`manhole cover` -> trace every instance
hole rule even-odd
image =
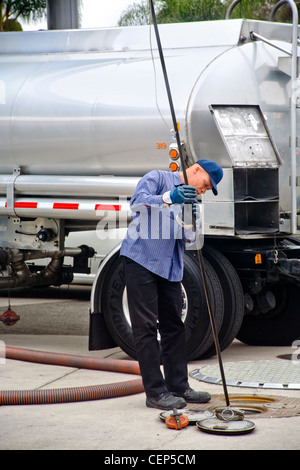
[[[258,361],[256,362],[248,361],[243,362],[225,363],[223,365],[226,382],[229,386],[254,388],[273,389],[300,390],[300,363],[291,363],[287,361]],[[195,370],[190,373],[191,377],[203,382],[214,384],[222,384],[221,374],[218,365],[208,365]]]

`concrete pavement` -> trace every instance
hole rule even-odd
[[[59,404],[0,406],[0,450],[102,450],[103,463],[123,463],[114,459],[123,455],[134,456],[134,451],[146,451],[154,459],[163,454],[169,456],[176,452],[183,456],[189,455],[190,461],[164,461],[151,463],[196,463],[200,450],[299,450],[300,416],[275,418],[263,417],[263,412],[258,416],[246,417],[255,423],[256,429],[249,434],[237,435],[219,435],[204,433],[195,426],[189,426],[179,431],[168,429],[159,416],[160,410],[146,408],[144,393],[134,395],[93,401]],[[35,298],[13,298],[12,307],[18,313],[27,312],[16,327],[6,327],[0,324],[0,340],[7,345],[31,349],[103,358],[129,359],[119,348],[102,351],[88,351],[88,291],[84,289],[74,292],[67,298],[54,290]],[[119,382],[138,378],[126,374],[30,363],[6,359],[0,365],[0,390],[13,390],[40,389],[75,387]],[[235,341],[222,355],[223,362],[270,360],[283,361],[277,356],[294,353],[290,347],[251,347]],[[253,395],[294,398],[300,399],[300,390],[265,390],[234,387],[228,387],[229,394]],[[207,383],[191,378],[190,385],[195,389],[208,391],[215,397],[224,398],[222,386]],[[189,364],[189,372],[208,364],[216,364],[218,360],[214,357],[203,361],[194,361]],[[7,299],[1,297],[1,311],[5,310]],[[132,466],[143,463],[139,454],[140,461],[125,461]],[[34,334],[27,329],[30,321],[36,328]],[[77,330],[69,325],[77,317]],[[53,333],[53,321],[57,332]]]

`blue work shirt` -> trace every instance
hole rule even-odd
[[[152,272],[171,281],[181,281],[183,276],[183,255],[186,239],[184,233],[184,229],[175,220],[177,215],[182,212],[182,208],[183,204],[166,205],[163,201],[163,194],[183,184],[178,172],[171,173],[167,171],[153,170],[145,175],[139,182],[130,202],[130,207],[132,211],[132,219],[125,238],[122,243],[120,254],[133,260]]]

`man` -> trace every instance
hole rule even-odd
[[[223,177],[223,169],[217,164],[209,160],[200,160],[185,171],[189,185],[184,184],[183,173],[154,170],[145,175],[139,182],[130,203],[134,215],[121,248],[120,255],[124,257],[125,281],[127,289],[128,304],[137,354],[146,395],[146,406],[167,410],[186,407],[186,402],[204,403],[210,400],[210,394],[203,392],[196,392],[189,387],[188,381],[187,362],[185,352],[185,329],[181,319],[182,309],[182,296],[181,283],[183,276],[183,255],[186,242],[193,237],[193,230],[182,221],[182,208],[188,204],[192,206],[194,215],[198,214],[196,196],[211,190],[217,196],[217,185]],[[160,345],[157,336],[157,324],[159,323]],[[161,362],[164,369],[164,378],[161,371]]]

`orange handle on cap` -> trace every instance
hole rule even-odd
[[[166,418],[165,422],[168,428],[175,429],[179,430],[185,427],[189,424],[189,420],[187,416],[183,415],[180,415],[175,418],[175,416],[170,416]]]

